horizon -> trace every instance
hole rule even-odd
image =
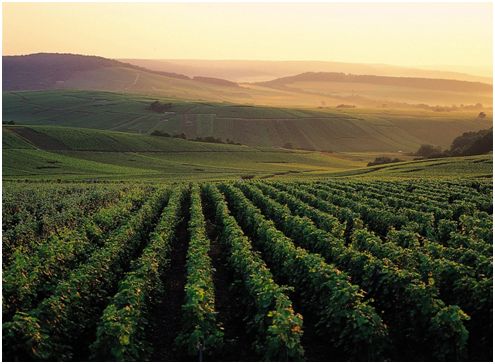
[[[3,54],[2,57],[13,57],[30,56],[38,54],[62,54],[93,57],[99,57],[123,62],[136,60],[141,61],[199,62],[247,62],[292,63],[335,63],[344,65],[367,66],[376,66],[394,68],[406,70],[427,71],[444,73],[457,74],[460,76],[472,76],[486,79],[486,81],[470,81],[473,82],[487,82],[492,80],[492,74],[486,75],[479,74],[472,72],[455,70],[456,66],[452,65],[426,66],[428,65],[408,66],[403,66],[394,64],[380,63],[347,62],[332,60],[313,60],[315,59],[301,60],[296,59],[290,60],[247,59],[210,59],[188,58],[146,58],[132,57],[118,58],[106,57],[96,54],[89,54],[66,52],[58,52],[40,51],[40,52],[20,54]],[[337,70],[333,71],[319,71],[309,70],[301,73],[326,73],[330,72],[352,74],[361,75],[365,75],[365,73],[355,73],[345,72]],[[405,77],[420,78],[445,79],[442,76],[434,77],[398,75],[391,75],[388,77]],[[462,78],[458,80],[464,80]]]
[[[3,3],[3,56],[37,53],[67,53],[95,55],[113,59],[176,60],[205,61],[326,62],[400,67],[455,72],[492,78],[491,3],[463,4],[404,4],[362,4],[322,3],[302,5],[293,3],[285,4],[234,3],[212,4],[172,4],[119,4],[118,9],[112,4],[78,3],[35,4],[21,3]],[[87,19],[92,19],[92,28],[88,30]]]

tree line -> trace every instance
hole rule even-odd
[[[455,138],[450,147],[450,149],[442,150],[441,146],[435,146],[428,144],[422,144],[415,154],[417,156],[428,158],[437,158],[453,156],[466,156],[484,154],[493,151],[493,128],[476,131],[478,132],[466,132]]]
[[[227,144],[236,145],[243,145],[240,143],[238,143],[228,138],[224,141],[220,138],[212,137],[214,136],[197,137],[192,139],[188,139],[185,133],[175,134],[171,134],[157,130],[155,130],[150,134],[153,136],[167,137],[172,138],[177,138],[192,141],[204,142],[209,143]]]

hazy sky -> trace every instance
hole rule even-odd
[[[42,52],[64,52],[99,55],[114,58],[207,59],[302,60],[319,60],[435,67],[456,66],[450,69],[485,75],[492,74],[492,11],[490,3],[472,4],[430,4],[426,3],[408,4],[355,4],[231,4],[140,4],[54,3],[50,4],[32,3],[3,3],[3,55]]]

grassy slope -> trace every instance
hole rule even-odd
[[[236,179],[242,175],[251,174],[261,178],[279,178],[283,179],[335,177],[370,178],[464,178],[492,176],[492,155],[420,161],[414,161],[364,168],[371,155],[367,154],[343,154],[281,150],[272,148],[258,148],[193,142],[177,139],[146,136],[126,133],[74,128],[42,126],[30,127],[3,127],[3,178],[7,180],[28,179],[52,179],[75,180],[92,178],[118,180],[203,180]]]
[[[249,174],[265,177],[275,175],[303,175],[307,173],[325,173],[363,166],[365,161],[340,155],[316,152],[293,151],[271,148],[255,148],[244,146],[192,142],[179,139],[148,136],[120,132],[48,126],[16,126],[3,128],[3,179],[85,179],[89,178],[154,180],[159,179],[173,180],[186,179],[213,179],[238,178],[242,175]]]
[[[173,103],[171,113],[158,114],[145,109],[156,97],[93,91],[45,91],[41,92],[19,92],[3,94],[3,119],[35,125],[59,125],[147,133],[157,129],[174,134],[184,132],[190,139],[199,136],[214,136],[256,146],[280,146],[290,142],[294,147],[306,149],[361,152],[369,151],[380,152],[413,151],[422,143],[438,144],[447,147],[453,138],[465,131],[486,128],[491,125],[491,114],[484,120],[477,119],[474,112],[437,113],[422,111],[392,111],[371,109],[339,110],[332,109],[318,110],[243,106],[230,104],[179,101],[166,99]]]

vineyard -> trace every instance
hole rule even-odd
[[[162,184],[118,183],[6,183],[3,190],[3,360],[97,361],[257,361],[261,360],[278,361],[417,361],[492,360],[493,338],[492,181],[388,180],[328,180],[309,182],[250,181],[246,182]]]

